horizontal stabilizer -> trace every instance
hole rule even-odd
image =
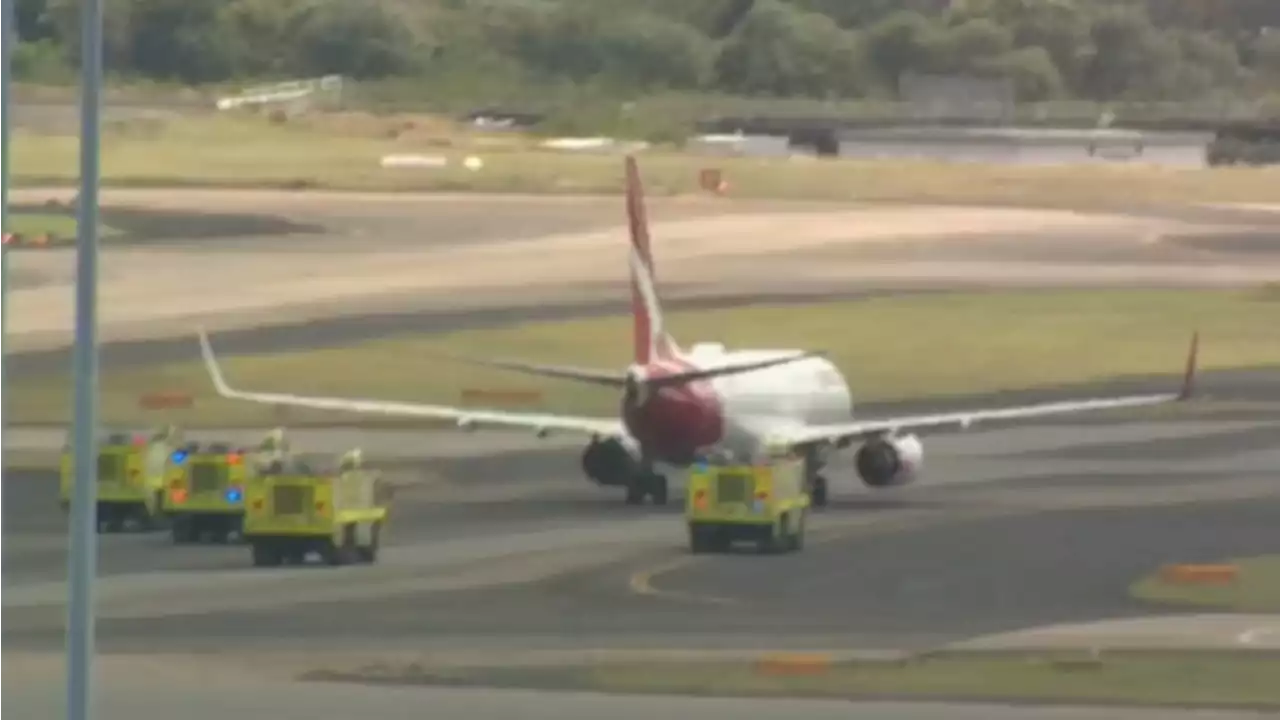
[[[488,359],[449,355],[441,355],[445,358],[466,363],[554,378],[620,388],[625,385],[625,374],[612,370],[601,370],[571,366],[539,364],[516,360]]]
[[[455,356],[444,356],[458,361],[541,376],[612,387],[623,388],[627,382],[627,374],[612,371],[557,365],[546,365],[513,360],[486,359]],[[668,387],[695,381],[755,371],[819,356],[824,353],[819,352],[804,352],[782,357],[703,369],[695,369],[656,377],[646,380],[647,385],[652,388]]]
[[[782,365],[820,356],[825,353],[818,351],[812,351],[773,359],[728,365],[705,369],[697,369],[659,377],[648,380],[646,384],[655,389],[706,379],[745,373]]]

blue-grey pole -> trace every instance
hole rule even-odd
[[[94,618],[93,585],[96,573],[97,533],[96,502],[97,448],[97,278],[101,79],[102,75],[102,0],[81,0],[82,51],[80,158],[80,186],[77,217],[77,258],[74,369],[73,467],[75,484],[71,507],[67,644],[67,720],[89,720],[92,706],[92,661],[94,653]]]
[[[5,477],[9,464],[9,457],[5,452],[9,446],[9,348],[5,342],[9,335],[9,243],[0,242],[0,569],[4,569],[5,553],[9,551],[4,541],[5,523]],[[13,44],[14,0],[0,0],[0,241],[9,231],[9,86],[10,60],[13,56]]]

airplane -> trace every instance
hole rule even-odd
[[[806,486],[816,508],[828,504],[828,481],[822,472],[834,452],[858,443],[854,469],[865,486],[882,489],[907,484],[919,477],[925,455],[917,431],[997,420],[1021,420],[1073,413],[1159,405],[1190,399],[1196,373],[1199,333],[1193,333],[1180,392],[1082,399],[1007,407],[868,419],[856,419],[850,387],[840,370],[820,352],[788,349],[729,350],[719,343],[697,343],[685,351],[666,329],[657,291],[642,189],[634,156],[625,159],[626,206],[631,244],[629,257],[633,324],[633,361],[624,372],[493,359],[467,359],[484,366],[612,388],[621,393],[617,417],[592,417],[476,409],[372,399],[318,397],[234,389],[227,383],[203,327],[198,330],[203,359],[219,396],[256,403],[382,415],[454,420],[463,431],[482,426],[528,428],[542,438],[551,433],[576,433],[590,438],[581,456],[581,471],[598,485],[625,488],[626,504],[642,504],[647,496],[658,505],[667,503],[668,481],[655,467],[682,469],[699,462],[753,457],[766,445],[783,448],[804,458]]]

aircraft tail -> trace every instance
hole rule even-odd
[[[631,249],[629,260],[632,292],[633,332],[633,361],[638,364],[647,364],[653,361],[675,357],[679,350],[678,346],[665,329],[662,310],[656,287],[656,277],[650,246],[650,239],[642,186],[635,157],[627,156],[625,162],[625,193]]]
[[[642,189],[636,162],[633,156],[627,156],[625,168],[626,204],[629,224],[633,322],[634,363],[642,366],[657,361],[676,358],[680,348],[665,329],[661,306],[657,296]],[[508,359],[488,359],[448,356],[456,360],[529,374],[618,388],[626,387],[630,376],[623,372],[559,365],[540,364]],[[712,369],[685,370],[649,381],[655,387],[668,386],[703,379],[750,372],[823,354],[819,352],[801,352],[768,360],[722,365]]]

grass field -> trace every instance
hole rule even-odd
[[[565,193],[614,193],[620,191],[622,176],[619,158],[610,154],[541,152],[516,135],[473,133],[427,117],[377,118],[359,115],[317,116],[276,124],[258,115],[228,115],[175,120],[151,119],[113,123],[104,132],[102,163],[105,182],[111,185],[210,185],[303,188]],[[913,161],[798,160],[695,157],[657,149],[645,153],[642,171],[653,194],[697,193],[700,168],[721,168],[732,196],[848,200],[1010,204],[1034,206],[1110,206],[1148,202],[1280,202],[1280,183],[1275,169],[1178,170],[1134,164],[1047,167]],[[75,136],[34,134],[19,130],[12,144],[12,174],[18,184],[72,183],[76,177],[78,140]],[[384,169],[378,164],[383,155],[407,153],[449,156],[449,168]],[[461,167],[461,159],[474,153],[486,163],[478,172]]]
[[[10,213],[5,216],[4,232],[27,236],[34,236],[44,234],[51,236],[55,244],[65,244],[74,243],[78,224],[75,218],[64,214],[48,213]],[[118,234],[119,230],[103,225],[100,228],[100,238],[104,239]]]
[[[1026,291],[902,296],[810,305],[768,306],[671,314],[668,322],[677,339],[725,342],[728,346],[824,349],[845,372],[858,399],[885,400],[940,395],[964,395],[1102,380],[1128,375],[1175,374],[1181,372],[1191,330],[1202,329],[1201,367],[1208,369],[1280,365],[1280,335],[1274,331],[1280,299],[1260,291]],[[542,399],[516,408],[615,415],[618,397],[608,390],[522,376],[439,358],[443,353],[524,359],[621,369],[630,359],[630,319],[615,317],[423,336],[395,337],[344,348],[220,358],[230,383],[239,387],[287,392],[457,403],[463,390],[535,392]],[[104,373],[100,381],[103,420],[115,423],[146,423],[160,419],[196,426],[352,420],[331,413],[299,412],[280,417],[271,408],[216,398],[192,338],[192,362]],[[15,423],[66,422],[71,404],[69,379],[62,371],[11,387],[8,397],[10,417]],[[194,408],[158,414],[138,409],[139,396],[159,392],[190,393],[195,399]]]
[[[8,233],[27,235],[35,235],[45,233],[61,237],[74,237],[78,223],[74,218],[56,214],[20,213],[11,213],[6,215],[4,225],[4,231]]]
[[[945,655],[906,662],[834,662],[825,668],[810,661],[807,670],[790,674],[761,673],[760,664],[747,662],[623,662],[574,667],[454,668],[437,672],[418,668],[399,674],[381,672],[372,676],[355,673],[314,674],[311,679],[382,681],[403,684],[463,683],[486,686],[582,690],[621,693],[648,693],[723,696],[784,696],[818,698],[911,698],[1122,703],[1154,705],[1280,707],[1280,657],[1190,653],[1111,653],[1097,660],[1068,654],[1044,656],[1006,655]]]
[[[1280,612],[1280,554],[1230,560],[1238,569],[1238,575],[1235,582],[1229,585],[1181,584],[1165,582],[1157,572],[1134,583],[1130,589],[1130,594],[1137,599],[1162,604],[1209,607],[1241,612]]]

